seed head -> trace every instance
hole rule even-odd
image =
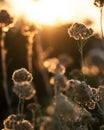
[[[26,81],[31,82],[33,78],[31,73],[26,70],[25,68],[20,68],[22,69],[18,69],[13,72],[12,79],[14,82],[14,83],[19,82],[19,83],[22,82]]]
[[[34,112],[40,109],[41,107],[41,105],[37,103],[30,103],[30,105],[29,103],[27,107],[30,111],[34,111]]]
[[[14,114],[12,114],[8,116],[3,122],[3,124],[5,129],[10,129],[14,128],[14,127],[16,124],[17,120],[17,116]]]
[[[70,120],[73,119],[74,120],[76,115],[78,114],[76,113],[74,108],[74,104],[70,101],[68,99],[65,95],[61,94],[58,94],[54,100],[53,105],[55,114],[62,115],[64,119],[65,117],[66,120]]]
[[[87,28],[84,24],[80,23],[74,23],[68,30],[68,32],[69,36],[74,38],[76,40],[86,40],[92,36],[93,32],[94,31],[90,28]]]
[[[32,85],[33,84],[31,84],[28,82],[23,82],[19,83],[15,83],[13,88],[13,92],[20,98],[22,98],[26,100],[28,100],[32,98],[36,92]]]
[[[0,13],[0,23],[4,25],[5,26],[11,24],[13,22],[13,18],[11,17],[10,17],[9,13],[5,10],[1,10]]]
[[[19,121],[17,125],[15,126],[15,130],[34,130],[32,124],[27,120],[21,120],[23,121]]]
[[[4,120],[3,124],[4,126],[4,130],[33,130],[33,126],[31,124],[28,120],[23,120],[25,119],[18,118],[18,115],[12,114],[10,115]]]

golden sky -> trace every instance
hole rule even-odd
[[[100,9],[93,5],[94,1],[95,0],[6,0],[10,5],[10,9],[14,14],[14,16],[19,17],[20,15],[24,15],[25,18],[36,23],[47,25],[58,25],[70,22],[80,22],[84,20],[85,19],[89,19],[93,20],[94,24],[93,28],[95,29],[93,30],[99,30],[100,26],[99,24],[100,24],[99,20],[100,16]]]

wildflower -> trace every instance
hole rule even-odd
[[[70,82],[69,91],[66,93],[69,93],[69,96],[72,96],[77,103],[83,105],[87,106],[89,109],[94,109],[95,108],[95,104],[94,100],[90,99],[92,98],[91,95],[92,91],[90,86],[88,86],[90,85],[86,86],[86,83],[82,81],[82,82],[78,80],[71,79],[69,82]]]
[[[3,24],[5,26],[11,24],[13,22],[13,18],[11,17],[10,16],[6,10],[1,10],[0,13],[0,24]]]
[[[89,99],[86,103],[85,105],[89,108],[87,109],[91,109],[91,110],[95,108],[96,103],[93,101],[95,100]]]
[[[23,99],[27,100],[32,98],[36,92],[32,85],[33,84],[29,84],[31,83],[24,81],[26,82],[16,83],[14,84],[13,91],[19,98],[23,98]]]
[[[13,72],[12,79],[14,82],[14,83],[18,82],[22,82],[26,81],[31,82],[33,78],[31,73],[26,70],[25,68],[20,68],[22,69],[18,69]]]
[[[65,75],[56,75],[56,76],[51,78],[50,81],[50,82],[52,85],[56,84],[57,85],[57,89],[59,92],[66,91],[68,88],[69,84],[68,80]]]
[[[73,96],[74,95],[76,101],[78,101],[76,102],[80,104],[81,103],[82,104],[86,104],[84,103],[90,99],[90,95],[89,97],[88,91],[87,93],[83,82],[79,82],[75,81],[73,85],[75,85],[73,89],[74,89],[73,93],[74,92]]]
[[[76,40],[86,40],[92,36],[93,32],[94,31],[90,28],[87,28],[84,24],[80,23],[74,23],[68,30],[68,32],[69,36],[74,38]]]
[[[100,99],[101,99],[99,95],[99,90],[95,88],[92,87],[90,88],[93,94],[93,95],[98,102]]]
[[[74,120],[76,116],[77,118],[77,114],[74,109],[74,105],[71,101],[70,102],[66,96],[60,93],[60,94],[57,95],[53,101],[53,105],[55,114],[57,114],[63,116],[63,118],[70,120],[73,119]]]
[[[40,104],[36,103],[31,103],[29,104],[28,104],[27,108],[31,111],[36,111],[40,109],[41,108]]]
[[[28,120],[23,120],[25,119],[18,118],[18,115],[12,114],[6,118],[3,123],[4,127],[4,130],[33,130],[33,126],[31,124]]]
[[[5,129],[13,129],[15,125],[17,122],[17,116],[14,114],[12,114],[8,116],[3,122],[3,124]]]
[[[94,3],[95,6],[98,7],[103,7],[104,5],[104,0],[95,0]]]
[[[19,121],[17,125],[16,124],[14,130],[34,130],[34,129],[31,123],[27,120],[21,120],[23,121]]]

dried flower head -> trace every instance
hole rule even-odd
[[[92,110],[93,109],[94,109],[96,104],[94,100],[91,99],[87,101],[85,105],[89,108],[88,109]]]
[[[69,97],[71,95],[78,104],[84,105],[88,107],[90,109],[94,109],[95,107],[95,103],[91,98],[91,93],[92,91],[90,86],[88,85],[83,81],[81,82],[77,80],[72,79],[70,80],[69,93]]]
[[[31,103],[27,105],[27,107],[30,111],[34,112],[33,111],[35,112],[41,108],[41,105],[37,103]]]
[[[18,82],[22,82],[26,81],[31,82],[33,78],[31,73],[26,70],[28,69],[22,68],[20,69],[18,69],[13,72],[12,79],[14,82],[14,83]]]
[[[13,114],[12,114],[6,118],[3,123],[4,127],[4,130],[33,130],[33,127],[29,121],[25,120],[20,118],[20,116]]]
[[[74,38],[76,40],[86,40],[92,36],[93,32],[94,31],[90,28],[87,28],[84,24],[80,23],[74,23],[68,30],[68,32],[69,36]]]
[[[13,18],[11,17],[10,17],[9,13],[5,10],[1,10],[0,13],[0,24],[3,24],[1,25],[6,26],[12,23],[13,22]]]
[[[33,85],[28,82],[22,82],[20,83],[15,83],[13,88],[13,92],[20,98],[22,98],[26,100],[31,99],[34,95],[36,92],[33,86],[31,86]]]
[[[53,86],[55,84],[57,86],[57,90],[60,92],[65,91],[68,89],[69,85],[69,83],[67,77],[64,75],[56,75],[56,76],[51,78],[50,81],[50,82]]]
[[[94,3],[95,6],[98,7],[103,7],[104,5],[104,0],[95,0]]]
[[[17,121],[17,116],[14,114],[12,114],[8,116],[3,122],[3,124],[5,129],[13,129]]]
[[[27,120],[24,120],[20,121],[17,123],[17,126],[16,124],[14,130],[34,130],[33,125]]]
[[[90,88],[93,94],[93,95],[97,101],[101,100],[100,96],[99,95],[99,89],[97,89],[92,87]]]
[[[73,119],[74,120],[77,115],[76,111],[75,113],[74,104],[70,101],[68,100],[67,96],[66,96],[61,93],[59,94],[55,97],[55,98],[53,102],[53,106],[55,111],[55,114],[61,115],[64,119],[68,120],[72,120]]]

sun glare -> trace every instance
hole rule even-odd
[[[10,9],[17,17],[22,16],[28,20],[29,20],[38,24],[49,25],[58,25],[67,23],[75,21],[82,21],[85,19],[90,19],[93,21],[94,25],[94,29],[97,30],[98,30],[99,26],[99,12],[100,12],[98,8],[94,6],[93,2],[95,1],[93,0],[58,0],[7,0],[7,1],[10,5]]]

